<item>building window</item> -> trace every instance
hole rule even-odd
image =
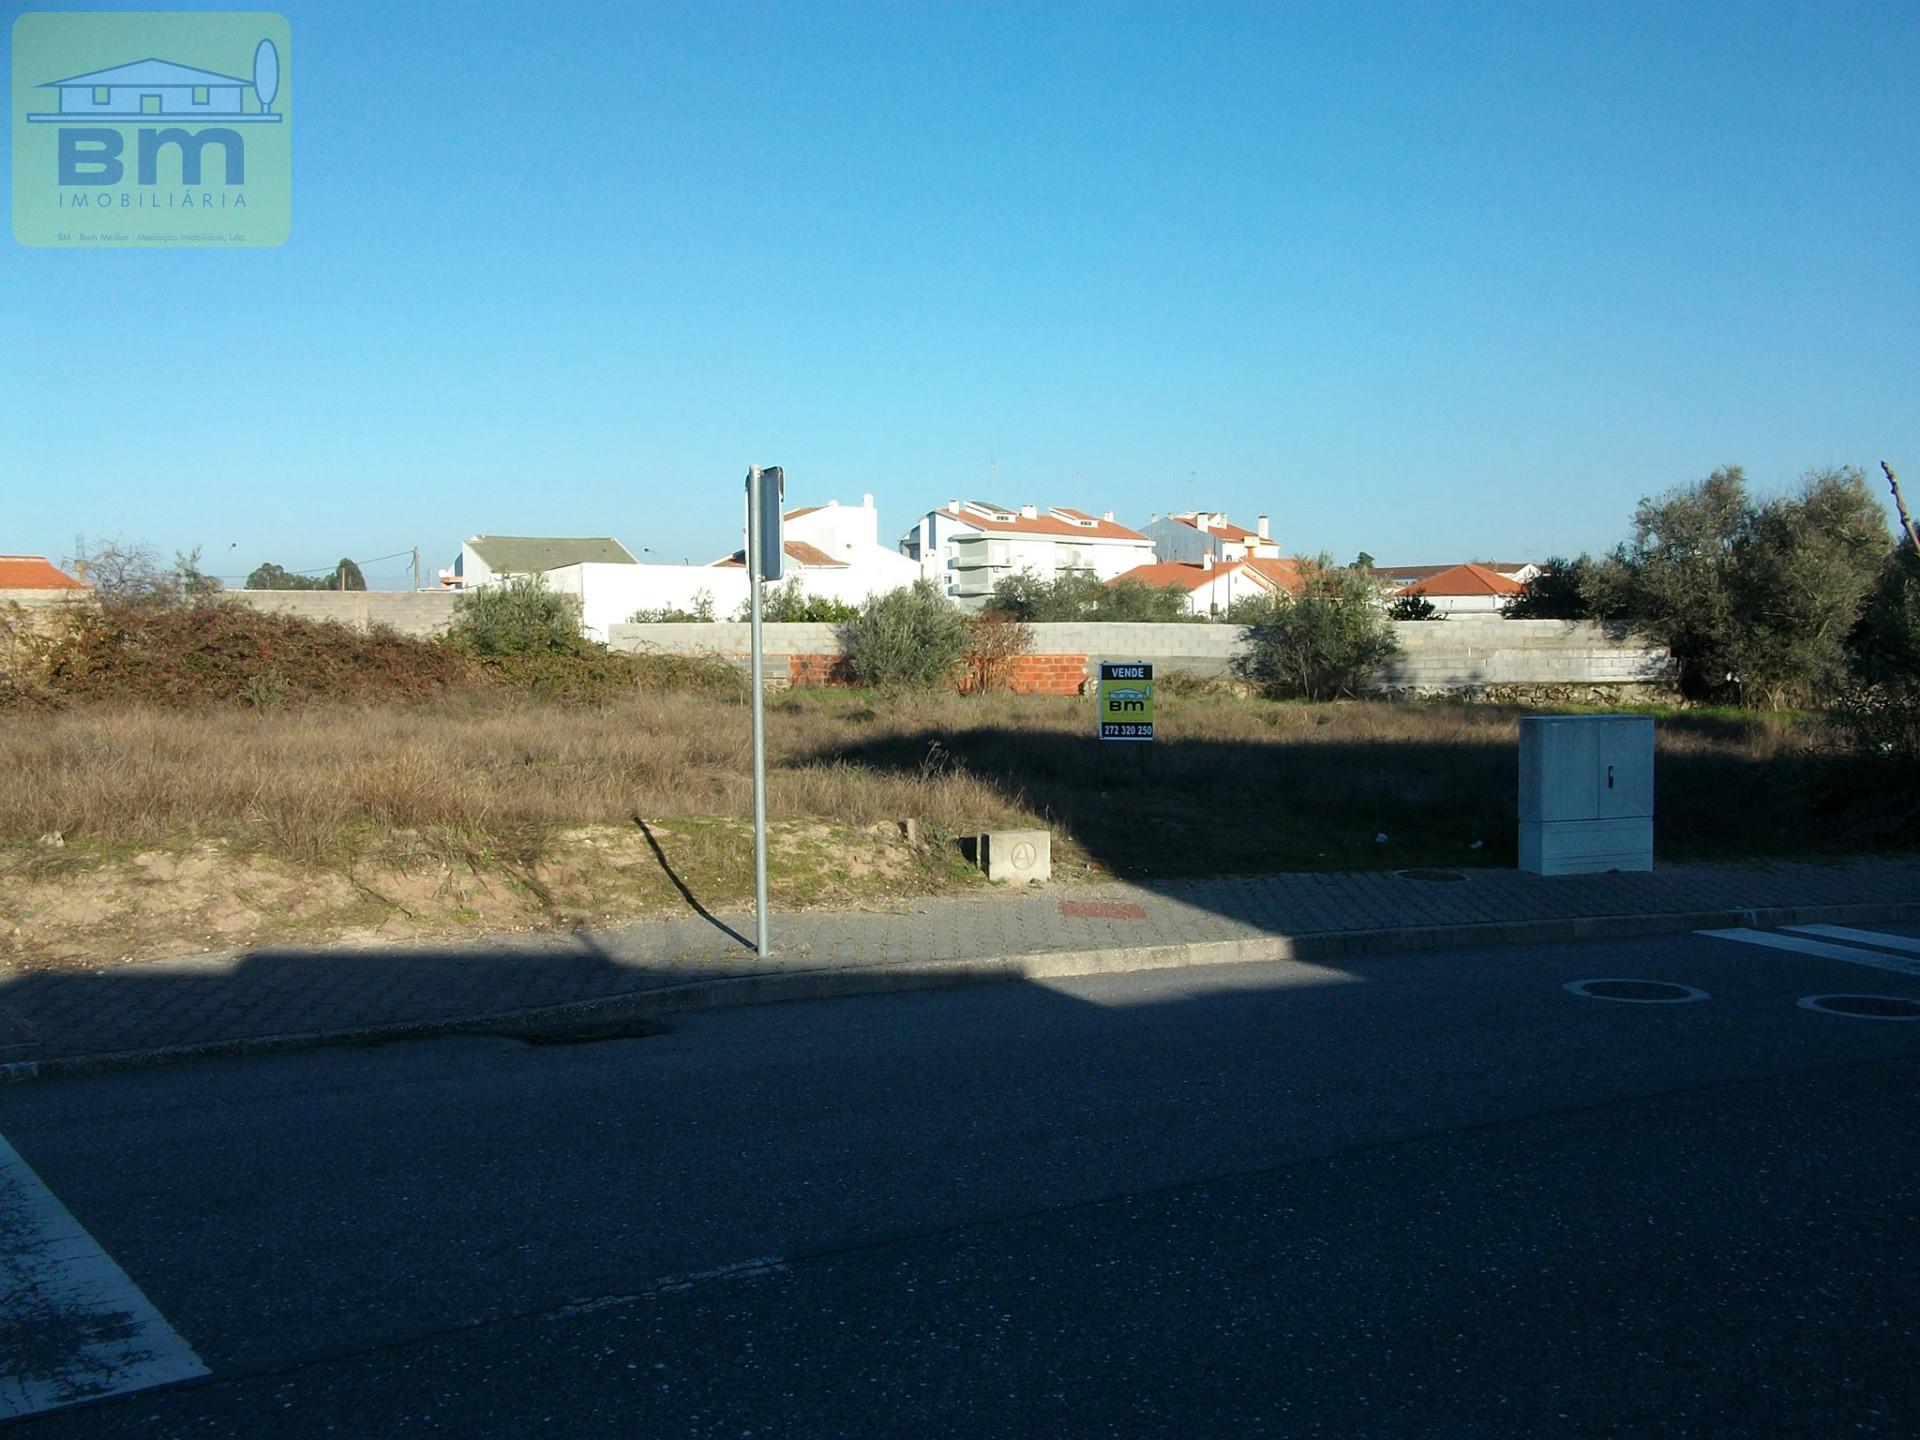
[[[106,106],[110,104],[110,88],[102,86],[93,88],[92,94],[93,104],[97,106]]]
[[[197,106],[204,106],[210,103],[209,87],[203,86],[193,86],[192,103]]]
[[[162,97],[157,94],[144,94],[140,97],[142,114],[159,114],[162,110]]]

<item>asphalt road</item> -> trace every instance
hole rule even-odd
[[[37,1436],[1451,1436],[1908,1436],[1920,1431],[1920,1022],[1844,1018],[1800,1007],[1802,997],[1840,992],[1920,998],[1918,926],[1888,926],[1880,943],[1823,940],[1856,960],[1702,936],[1144,974],[695,1014],[666,1034],[571,1047],[474,1038],[200,1064],[0,1089],[0,1133],[210,1373],[1,1423],[0,1432]],[[0,1378],[57,1369],[84,1329],[0,1302]],[[1666,979],[1709,992],[1693,1004],[1633,1004],[1577,998],[1564,983],[1594,977]]]

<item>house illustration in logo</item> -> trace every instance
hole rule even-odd
[[[216,122],[225,126],[238,123],[280,123],[282,116],[270,110],[280,81],[278,53],[271,41],[262,40],[255,53],[254,78],[250,80],[151,58],[41,84],[59,92],[58,112],[28,114],[29,122],[71,124],[87,121],[126,122],[149,118]],[[261,108],[251,112],[244,109],[243,98],[249,88],[255,91]]]

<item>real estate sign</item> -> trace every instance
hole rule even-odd
[[[282,15],[267,13],[116,13],[36,11],[20,15],[12,25],[12,230],[22,245],[218,247],[279,245],[290,235],[293,96],[289,27]]]
[[[1151,741],[1154,737],[1153,681],[1151,664],[1142,662],[1100,662],[1097,686],[1098,737],[1102,740]]]

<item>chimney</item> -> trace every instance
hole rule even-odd
[[[1027,519],[1037,519],[1038,515],[1037,506],[1033,504],[1023,504],[1020,508],[1019,513],[1022,518]]]
[[[961,502],[957,500],[950,500],[947,504],[946,508],[949,513],[956,515],[960,513],[961,506]]]
[[[838,508],[840,503],[837,498],[830,498],[827,502],[827,506],[830,508]]]
[[[1262,514],[1257,517],[1257,534],[1262,541],[1270,539],[1270,523],[1268,515]]]
[[[1102,519],[1109,523],[1114,522],[1115,516],[1112,510],[1103,511]]]
[[[862,508],[870,509],[874,508],[874,497],[871,492],[863,493],[862,500]]]

